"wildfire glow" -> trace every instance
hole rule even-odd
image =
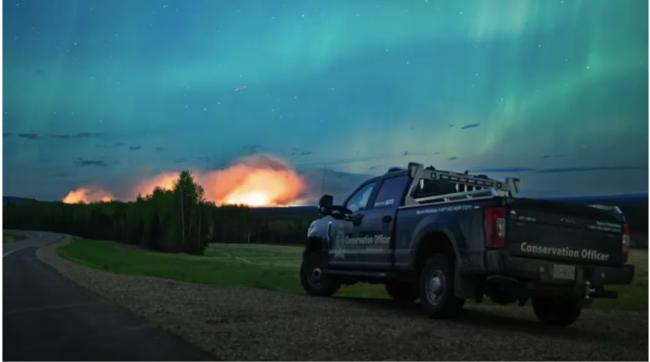
[[[232,195],[228,197],[225,202],[227,204],[244,204],[250,206],[263,206],[269,204],[269,199],[267,195],[263,193],[259,192],[252,192],[242,195]]]
[[[201,172],[191,172],[195,179],[204,189],[206,199],[219,205],[228,204],[241,204],[251,206],[281,206],[299,203],[299,196],[305,188],[305,182],[302,177],[283,161],[273,156],[267,155],[253,155],[239,160],[226,169]],[[179,172],[165,172],[152,177],[139,181],[127,192],[126,199],[134,199],[138,195],[147,195],[152,193],[156,187],[171,190],[178,177]],[[101,201],[109,201],[114,199],[113,195],[103,190],[92,187],[83,187],[70,191],[63,201],[67,203]]]
[[[242,204],[252,206],[278,206],[291,204],[297,201],[298,197],[305,187],[305,181],[284,162],[274,157],[266,155],[258,155],[242,159],[234,165],[224,170],[214,171],[196,176],[205,189],[205,195],[207,199],[218,204]]]
[[[133,197],[137,196],[139,194],[143,196],[153,193],[154,189],[157,187],[168,190],[173,190],[174,182],[178,179],[179,175],[177,172],[165,172],[150,178],[141,181],[137,183],[132,193]]]
[[[62,200],[65,203],[71,204],[74,203],[82,203],[97,202],[99,201],[104,202],[108,202],[114,199],[113,195],[101,189],[93,187],[81,187],[70,191]]]

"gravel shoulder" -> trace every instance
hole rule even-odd
[[[38,258],[75,282],[142,316],[158,326],[204,349],[220,360],[557,360],[648,360],[648,312],[605,311],[587,310],[572,327],[564,329],[548,327],[537,322],[530,307],[506,307],[470,304],[458,320],[434,320],[422,316],[415,304],[402,305],[386,300],[342,298],[316,298],[258,289],[206,286],[156,278],[120,275],[86,267],[58,257],[55,250],[62,243],[56,243],[37,250]]]

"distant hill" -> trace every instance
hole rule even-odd
[[[634,193],[632,194],[606,195],[562,197],[548,198],[549,200],[553,200],[572,203],[585,204],[598,204],[611,205],[634,204],[639,204],[641,203],[648,204],[648,193]]]
[[[257,216],[278,216],[301,215],[318,215],[318,206],[290,206],[288,207],[254,207],[250,208],[251,214]]]
[[[15,203],[35,202],[39,200],[31,198],[18,197],[10,196],[4,196],[3,199],[3,206],[8,204]]]

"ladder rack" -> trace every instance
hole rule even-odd
[[[422,204],[435,204],[453,202],[472,199],[490,198],[496,196],[512,196],[519,191],[518,184],[520,179],[514,178],[507,178],[503,181],[461,173],[430,168],[424,168],[423,164],[415,163],[409,163],[408,170],[412,180],[411,185],[405,199],[404,206],[416,206]],[[435,181],[448,182],[454,186],[456,192],[414,198],[415,188],[427,181]]]

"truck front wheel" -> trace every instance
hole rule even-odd
[[[557,326],[568,326],[577,320],[581,312],[581,307],[578,301],[573,298],[549,297],[534,297],[532,300],[533,309],[538,319],[544,323]]]
[[[340,283],[334,278],[325,274],[324,270],[327,260],[326,255],[321,252],[313,251],[304,255],[301,267],[300,274],[301,283],[305,291],[309,294],[315,296],[330,296],[336,292],[340,287]]]
[[[418,293],[417,286],[411,283],[398,281],[388,281],[386,284],[386,291],[394,300],[402,302],[411,302],[415,301],[418,297]]]
[[[456,316],[462,310],[465,300],[454,296],[454,276],[453,257],[442,254],[434,254],[427,259],[420,273],[419,283],[420,303],[425,313],[430,316],[436,318],[448,318]]]

